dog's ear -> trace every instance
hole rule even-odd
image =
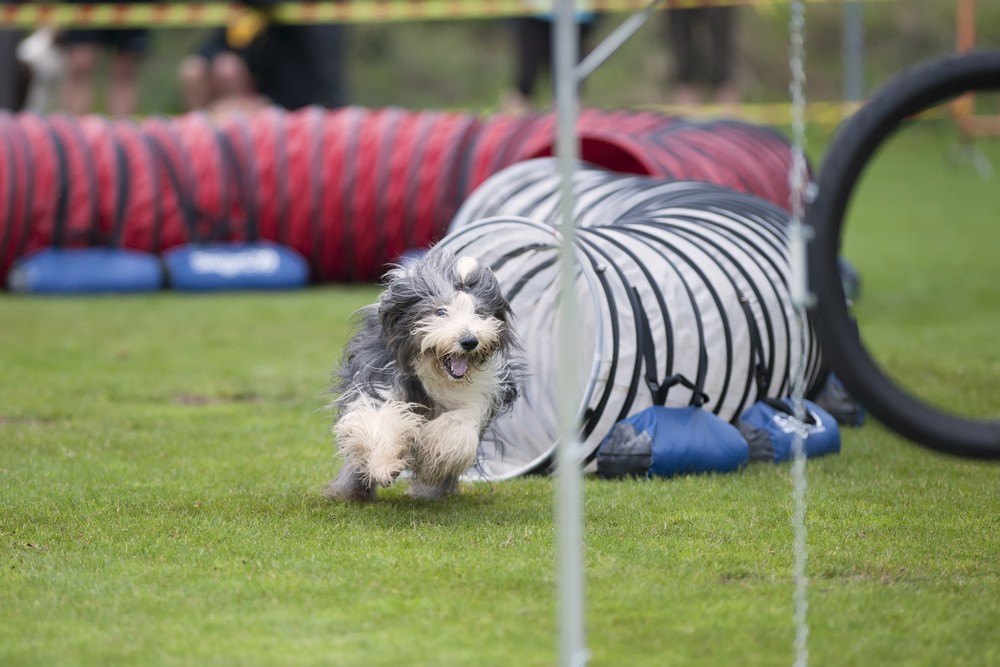
[[[479,262],[474,257],[468,256],[462,256],[457,259],[455,263],[455,270],[456,278],[459,283],[465,283],[469,282],[480,267]]]
[[[454,268],[455,281],[454,288],[461,291],[472,292],[496,282],[494,275],[489,266],[481,265],[476,258],[469,256],[461,256],[455,261]]]
[[[476,298],[477,303],[503,322],[508,323],[512,311],[496,276],[489,266],[480,264],[473,258],[461,257],[456,263],[456,274],[465,278],[457,283],[454,288],[467,292]]]
[[[378,315],[383,330],[388,333],[393,331],[401,318],[407,313],[411,311],[413,306],[418,302],[419,296],[414,288],[411,273],[406,267],[396,267],[386,273],[383,290],[378,301]]]

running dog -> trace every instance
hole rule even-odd
[[[409,496],[427,499],[440,498],[457,491],[459,477],[475,464],[479,439],[490,423],[516,400],[520,380],[519,343],[513,329],[511,309],[492,271],[470,257],[456,257],[446,251],[432,249],[423,258],[388,271],[384,290],[377,303],[362,309],[358,330],[346,347],[334,390],[340,394],[334,405],[338,415],[332,428],[344,466],[326,490],[326,497],[342,500],[375,500],[376,488],[390,486],[405,469],[413,472]]]

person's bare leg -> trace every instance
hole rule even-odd
[[[720,107],[723,113],[731,113],[735,112],[741,98],[734,71],[735,61],[735,24],[737,11],[733,6],[708,9],[706,16],[712,45],[709,51],[709,81],[713,90],[713,102]]]
[[[210,72],[214,96],[210,111],[222,115],[231,112],[254,113],[266,107],[269,101],[258,93],[252,76],[243,58],[233,52],[222,52],[211,61]]]
[[[94,44],[74,44],[67,47],[65,51],[65,74],[60,93],[60,102],[63,110],[72,114],[81,115],[93,111],[94,94],[93,85],[93,76],[99,53],[99,47]]]
[[[512,89],[503,92],[500,97],[499,103],[500,109],[503,113],[518,115],[523,115],[530,111],[531,107],[530,101],[518,90]]]
[[[255,95],[256,91],[252,76],[244,60],[237,54],[230,52],[221,52],[213,58],[210,65],[210,72],[212,87],[216,99],[231,98],[240,98]]]
[[[683,83],[678,83],[673,92],[672,98],[672,102],[677,105],[689,106],[698,104],[700,101],[700,97],[698,89],[695,85]]]
[[[721,112],[727,115],[731,115],[736,112],[741,101],[741,95],[738,86],[732,82],[727,82],[718,87],[714,94],[713,102],[720,107]]]
[[[138,107],[138,71],[140,66],[141,58],[137,55],[126,53],[116,53],[112,59],[109,75],[108,102],[108,113],[113,116],[127,116],[134,115]]]
[[[182,60],[178,73],[179,81],[186,110],[202,109],[208,106],[212,97],[212,86],[209,69],[209,61],[199,55],[189,55]]]

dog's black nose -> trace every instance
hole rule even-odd
[[[459,342],[462,348],[467,351],[470,351],[474,349],[478,346],[478,339],[471,335],[467,335],[462,338]]]

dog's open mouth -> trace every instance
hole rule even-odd
[[[467,356],[457,355],[453,355],[446,358],[443,362],[444,367],[450,376],[455,379],[461,379],[467,375],[469,359]]]

